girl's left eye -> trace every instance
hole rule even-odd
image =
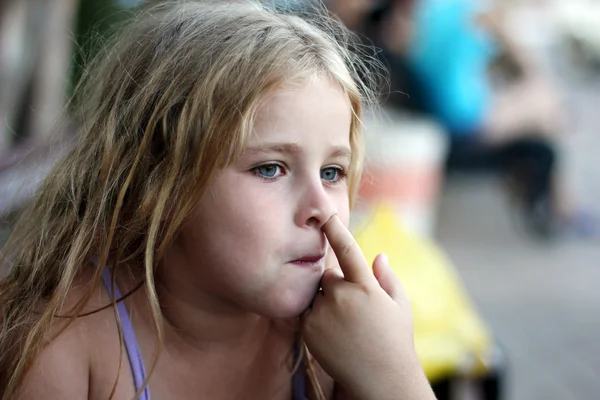
[[[320,173],[321,179],[327,182],[332,183],[336,183],[343,179],[345,177],[345,173],[344,170],[338,167],[329,167],[322,169]]]

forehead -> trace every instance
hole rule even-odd
[[[310,138],[326,142],[349,143],[349,139],[352,116],[352,111],[349,97],[339,84],[331,79],[319,77],[286,84],[267,94],[262,100],[255,117],[254,126],[251,135],[247,138],[249,143],[273,140],[291,140],[303,138]]]

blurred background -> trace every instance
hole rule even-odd
[[[379,51],[363,50],[383,63],[391,74],[381,99],[382,111],[369,113],[365,118],[369,162],[355,217],[357,221],[376,199],[387,198],[409,232],[447,255],[457,278],[450,278],[473,304],[473,311],[491,333],[502,354],[501,373],[492,370],[491,381],[475,389],[459,368],[435,382],[440,399],[600,399],[600,160],[600,0],[324,0],[329,10],[359,36],[366,49],[375,44]],[[9,234],[12,221],[53,163],[57,162],[77,137],[77,126],[65,108],[88,59],[103,49],[104,38],[113,25],[124,21],[143,0],[1,0],[0,13],[0,242]],[[271,0],[289,8],[306,7],[309,0]]]

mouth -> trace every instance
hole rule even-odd
[[[324,264],[325,254],[319,254],[315,255],[312,255],[306,256],[296,260],[291,261],[291,263],[298,266],[307,267],[319,267],[324,266]]]

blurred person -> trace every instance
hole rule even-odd
[[[366,25],[365,27],[366,17],[378,4],[378,0],[325,0],[324,2],[330,12],[342,21],[347,28],[357,33],[365,33]]]
[[[151,399],[215,398],[282,399],[435,399],[416,354],[411,309],[406,293],[384,256],[377,256],[370,266],[347,228],[363,160],[360,113],[373,99],[369,83],[360,81],[362,65],[344,46],[345,30],[322,15],[314,15],[319,22],[279,12],[254,1],[227,2],[175,2],[145,11],[122,33],[113,50],[101,53],[79,97],[81,130],[72,151],[58,163],[21,216],[0,259],[0,267],[7,270],[0,281],[0,398],[4,399]]]
[[[0,8],[0,157],[7,154],[8,150],[25,140],[45,142],[50,132],[64,110],[72,51],[70,34],[78,4],[78,0],[54,0],[50,2],[43,0],[4,0]]]
[[[370,32],[375,41],[384,50],[381,54],[390,68],[392,87],[390,102],[403,108],[433,116],[445,126],[451,141],[447,165],[448,171],[498,171],[505,177],[511,194],[523,212],[527,228],[538,237],[553,237],[563,228],[587,229],[559,183],[556,137],[563,127],[562,114],[557,95],[530,59],[507,39],[498,11],[488,4],[471,0],[390,0],[370,17]]]

